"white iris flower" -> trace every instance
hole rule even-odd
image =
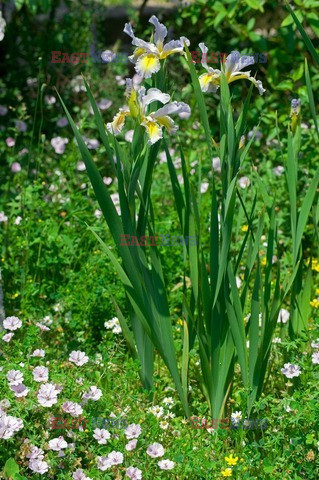
[[[223,69],[228,83],[241,79],[247,79],[253,83],[258,89],[261,96],[265,91],[260,80],[256,80],[254,77],[250,76],[251,71],[243,72],[242,69],[247,66],[255,63],[254,56],[245,56],[241,57],[238,51],[232,51],[227,57]],[[200,43],[199,46],[203,54],[201,62],[203,67],[206,69],[206,73],[202,74],[199,78],[200,85],[203,92],[216,92],[220,85],[221,75],[221,70],[212,68],[207,65],[207,55],[208,49],[204,43]]]
[[[184,53],[184,42],[187,46],[191,45],[189,41],[186,37],[182,37],[178,40],[174,40],[170,41],[164,45],[164,41],[167,35],[167,29],[165,25],[161,24],[154,14],[149,21],[155,28],[154,37],[154,43],[145,41],[136,37],[130,23],[125,24],[124,32],[128,34],[132,39],[132,43],[136,48],[132,56],[129,57],[130,61],[135,64],[135,71],[141,76],[145,78],[150,78],[152,75],[160,70],[160,61],[172,54],[177,53]]]
[[[126,117],[130,116],[135,119],[145,128],[149,138],[148,143],[153,144],[162,138],[163,134],[162,130],[164,126],[169,134],[174,134],[179,129],[170,116],[171,114],[190,113],[190,107],[183,102],[174,101],[170,103],[170,95],[162,92],[156,88],[151,88],[146,91],[145,86],[135,88],[131,79],[126,79],[127,86],[126,91],[126,96],[128,100],[128,106],[122,107],[113,119],[113,121],[107,124],[107,130],[117,136],[123,129]],[[161,102],[164,106],[155,111],[149,112],[148,106],[155,101]]]

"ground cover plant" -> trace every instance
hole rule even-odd
[[[0,476],[5,479],[48,478],[84,480],[105,478],[248,479],[317,479],[319,472],[318,392],[319,344],[318,226],[319,220],[318,124],[316,98],[319,89],[316,2],[234,2],[199,2],[178,5],[166,21],[164,4],[149,15],[145,4],[136,10],[128,5],[120,32],[111,32],[114,44],[104,35],[102,17],[110,25],[104,3],[27,2],[4,6],[0,19],[0,34],[4,73],[0,95],[1,179],[0,218],[1,258],[0,309],[1,330],[0,367]],[[23,43],[23,58],[18,67],[11,61]],[[34,34],[34,53],[28,48],[31,30]],[[44,30],[52,25],[50,40]]]

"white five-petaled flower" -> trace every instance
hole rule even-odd
[[[68,401],[67,401],[63,403],[62,408],[66,413],[70,413],[72,415],[70,416],[76,417],[82,414],[83,412],[82,406],[78,404],[79,403]]]
[[[130,440],[125,446],[125,448],[127,451],[131,451],[135,449],[137,445],[137,439],[132,439],[134,440]]]
[[[301,369],[298,365],[287,363],[285,363],[284,366],[285,367],[281,369],[281,372],[288,378],[298,377],[301,373]]]
[[[77,469],[73,474],[73,480],[91,480],[91,478],[86,476],[82,469]]]
[[[27,396],[29,389],[22,383],[18,385],[10,385],[10,389],[14,392],[15,397],[19,398]]]
[[[164,459],[158,462],[158,466],[163,470],[170,470],[174,468],[175,464],[174,462],[168,459]]]
[[[246,56],[240,57],[239,52],[233,51],[226,57],[225,65],[221,67],[226,77],[228,83],[241,79],[247,79],[253,83],[258,89],[261,96],[265,91],[260,80],[256,80],[254,77],[250,76],[250,71],[244,72],[241,70],[246,66],[254,64],[255,60],[253,56]],[[204,43],[200,43],[199,46],[202,52],[201,64],[207,72],[199,76],[199,81],[203,92],[216,92],[220,86],[222,71],[208,66],[207,63],[207,55],[208,49]]]
[[[47,382],[48,380],[48,376],[49,372],[47,367],[43,366],[38,366],[36,367],[35,367],[32,373],[33,373],[33,375],[34,381],[39,382]]]
[[[18,329],[22,326],[22,322],[21,321],[18,317],[12,316],[8,317],[3,321],[3,327],[8,330],[13,331]]]
[[[112,466],[112,464],[109,458],[104,456],[105,457],[98,456],[97,459],[97,468],[102,471],[104,471],[108,469]]]
[[[139,469],[132,466],[130,466],[126,471],[126,476],[130,478],[132,480],[141,480],[142,478],[142,471]]]
[[[85,401],[89,400],[98,401],[102,396],[102,391],[98,388],[95,386],[91,386],[88,392],[83,394],[83,400]]]
[[[30,449],[28,453],[26,454],[26,458],[28,458],[31,460],[36,460],[34,459],[42,460],[44,457],[44,451],[40,448],[34,445],[30,445]]]
[[[36,460],[30,460],[29,465],[29,467],[33,472],[38,473],[42,475],[48,471],[49,467],[48,463],[42,460],[34,459]]]
[[[106,444],[108,439],[110,439],[111,436],[109,431],[105,429],[101,429],[97,428],[94,430],[94,434],[93,436],[97,441],[98,443],[103,445]]]
[[[126,96],[128,100],[128,106],[122,107],[113,120],[106,125],[109,132],[118,135],[122,130],[127,116],[137,119],[141,125],[145,128],[149,138],[148,143],[152,145],[162,138],[163,135],[162,130],[164,126],[169,134],[174,134],[179,129],[169,115],[178,114],[182,112],[190,112],[190,107],[183,102],[174,101],[170,103],[170,95],[162,92],[156,88],[150,88],[147,92],[144,86],[135,88],[131,79],[127,79],[126,82],[127,87],[126,92]],[[148,112],[149,105],[156,101],[161,102],[164,106],[153,112]]]
[[[59,437],[53,439],[49,441],[49,448],[54,451],[59,451],[63,449],[67,448],[68,445],[63,436],[59,436]]]
[[[131,424],[125,429],[125,435],[128,440],[135,438],[137,438],[141,435],[142,429],[141,431],[141,426],[138,424],[133,424],[135,423]]]
[[[146,454],[147,453],[150,457],[154,458],[161,457],[163,456],[165,452],[163,446],[159,443],[156,442],[148,446]]]
[[[154,43],[145,41],[136,37],[130,23],[125,24],[124,32],[132,38],[132,43],[136,48],[132,56],[129,57],[130,61],[135,64],[135,70],[141,77],[150,78],[152,75],[160,70],[160,60],[166,59],[170,55],[176,53],[184,53],[184,43],[189,47],[190,43],[186,37],[182,37],[178,40],[174,40],[170,41],[164,45],[164,41],[167,35],[167,29],[165,25],[161,24],[154,14],[148,21],[155,27],[154,38]]]
[[[23,374],[23,373],[18,370],[9,370],[7,374],[7,380],[8,380],[10,385],[18,385],[22,383],[24,379]]]
[[[7,439],[11,438],[14,434],[16,432],[23,428],[23,423],[22,419],[12,416],[8,416],[5,414],[3,414],[0,419],[0,439]]]
[[[122,463],[123,463],[124,458],[122,453],[117,451],[113,451],[108,455],[108,459],[112,466],[114,465],[118,465]]]
[[[15,333],[11,332],[9,333],[8,333],[4,335],[3,334],[2,340],[8,343],[9,342],[10,342],[14,335],[14,334]]]
[[[319,351],[315,352],[312,355],[312,363],[315,364],[319,364]]]
[[[32,354],[31,356],[34,357],[42,357],[42,359],[45,355],[45,351],[42,349],[35,349]]]
[[[72,351],[69,357],[69,361],[74,363],[75,365],[80,366],[81,366],[88,362],[89,358],[86,356],[85,352],[77,351]]]
[[[45,383],[47,384],[42,384],[39,390],[37,397],[39,404],[45,407],[50,407],[55,404],[57,403],[57,396],[59,392],[59,390],[57,390],[55,385],[50,383]]]

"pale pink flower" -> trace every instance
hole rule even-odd
[[[123,463],[124,458],[122,453],[121,452],[113,451],[108,455],[108,458],[111,463],[111,465],[118,465]]]
[[[57,396],[59,392],[54,385],[50,383],[45,383],[47,384],[42,384],[39,390],[37,397],[38,401],[40,405],[46,407],[50,407],[55,404],[57,403]]]
[[[156,442],[148,446],[147,451],[147,453],[150,457],[155,458],[163,456],[165,452],[163,446],[159,443]]]
[[[51,139],[51,144],[57,154],[63,154],[65,150],[65,148],[66,144],[70,141],[66,138],[63,138],[59,136],[58,136]]]
[[[63,116],[65,117],[61,117],[56,123],[57,126],[61,128],[66,126],[68,125],[68,121],[67,117]]]
[[[88,362],[89,358],[86,356],[85,352],[79,351],[72,351],[69,357],[69,361],[74,363],[75,365],[80,366],[81,366]]]
[[[201,183],[201,185],[200,192],[202,193],[206,193],[206,191],[207,191],[209,187],[209,183],[208,182],[205,182]]]
[[[21,166],[19,162],[13,162],[11,166],[11,170],[13,173],[17,173],[21,171]]]
[[[1,212],[0,213],[0,223],[6,222],[8,221],[8,217],[5,215],[3,211]]]
[[[83,394],[83,399],[88,400],[98,401],[102,396],[102,391],[98,388],[95,386],[91,386],[89,389],[89,391],[87,393]]]
[[[33,373],[33,375],[34,381],[39,382],[47,382],[48,380],[48,376],[49,372],[47,367],[42,366],[38,366],[36,367],[35,367],[32,373]]]
[[[22,384],[16,385],[10,385],[10,389],[14,392],[15,397],[20,398],[20,397],[24,397],[28,394],[29,390],[25,385],[21,383]]]
[[[137,443],[137,439],[132,439],[134,440],[130,440],[125,446],[125,449],[128,451],[133,451],[136,447]]]
[[[281,369],[281,372],[288,378],[298,377],[301,373],[301,368],[297,365],[292,364],[288,363],[285,363],[284,366],[285,367]]]
[[[13,331],[17,330],[18,329],[22,326],[22,322],[19,318],[14,316],[9,316],[11,317],[7,317],[3,322],[3,327],[8,330]]]
[[[72,415],[70,416],[76,417],[82,414],[83,412],[82,406],[78,404],[75,402],[67,401],[63,403],[62,408],[66,413],[70,413]]]
[[[112,466],[112,464],[108,457],[103,456],[105,457],[98,456],[97,459],[97,468],[102,471],[104,471],[108,469]]]
[[[45,355],[45,351],[42,349],[35,349],[32,354],[31,356],[34,357],[42,357],[42,359]]]
[[[26,154],[30,151],[26,148],[24,148],[18,152],[19,156],[21,156]]]
[[[319,364],[319,351],[312,354],[312,363],[315,364]]]
[[[29,453],[26,454],[26,458],[28,458],[34,460],[36,459],[41,460],[44,458],[44,451],[40,448],[34,445],[30,445],[30,448]]]
[[[56,98],[52,95],[45,95],[44,98],[45,103],[49,105],[52,105],[56,103]]]
[[[85,139],[85,142],[88,148],[88,149],[92,149],[96,150],[100,146],[100,142],[96,139]]]
[[[78,171],[85,171],[86,169],[85,163],[82,161],[80,161],[78,162],[76,167]]]
[[[248,177],[244,176],[242,177],[238,180],[238,182],[239,186],[243,189],[244,189],[250,185],[250,181]]]
[[[36,325],[38,327],[43,331],[49,331],[50,329],[50,328],[46,326],[39,322],[37,322]]]
[[[139,424],[133,424],[135,423],[131,424],[126,428],[124,433],[125,433],[126,438],[130,440],[130,439],[137,438],[141,435],[142,432],[141,427]]]
[[[0,419],[0,439],[7,439],[11,438],[14,434],[16,432],[23,428],[23,423],[22,419],[12,416],[3,415]]]
[[[24,379],[23,374],[23,373],[18,370],[9,370],[7,374],[7,380],[8,380],[10,385],[18,385],[22,383]]]
[[[139,469],[132,466],[130,466],[126,471],[126,476],[128,477],[132,480],[141,480],[142,478],[142,471]]]
[[[63,449],[67,448],[68,445],[63,436],[59,436],[59,437],[53,439],[49,441],[49,448],[54,451],[59,451]]]
[[[15,145],[15,141],[14,138],[10,137],[9,136],[6,140],[6,143],[8,147],[13,147]]]
[[[110,177],[105,177],[107,176],[103,177],[103,183],[106,185],[110,185],[112,183],[113,179]]]
[[[215,172],[220,173],[221,171],[221,165],[220,158],[218,157],[213,157],[212,159],[212,163],[213,169]]]
[[[101,99],[97,104],[101,111],[108,109],[114,103],[111,100],[107,99],[103,98],[105,99]]]
[[[49,470],[49,466],[48,463],[42,460],[30,460],[29,465],[29,467],[33,472],[38,473],[42,475],[48,471]]]
[[[6,334],[2,337],[2,340],[8,343],[9,342],[10,342],[14,335],[15,334],[11,332]]]
[[[96,428],[94,431],[94,435],[93,436],[98,442],[98,443],[103,445],[106,444],[108,439],[110,439],[111,436],[108,430]]]
[[[82,469],[77,469],[73,474],[73,480],[91,480],[90,478],[86,476]]]
[[[163,470],[170,470],[174,468],[175,464],[173,461],[166,459],[164,459],[158,462],[158,466]]]
[[[312,342],[311,345],[312,348],[319,349],[319,337],[317,340]]]

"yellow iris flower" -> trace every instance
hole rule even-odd
[[[130,23],[125,24],[124,32],[132,38],[132,43],[136,48],[132,56],[129,57],[130,61],[135,64],[135,70],[142,78],[150,78],[152,75],[160,70],[160,61],[175,53],[184,53],[184,42],[187,46],[191,45],[189,41],[186,37],[182,37],[178,40],[172,40],[165,44],[164,41],[167,35],[167,29],[165,25],[161,24],[154,14],[149,21],[155,28],[154,35],[154,43],[145,41],[136,37]]]
[[[242,69],[247,66],[255,63],[254,56],[245,56],[241,57],[238,51],[232,51],[227,57],[224,66],[222,66],[223,72],[224,72],[228,83],[241,79],[247,79],[253,83],[258,89],[261,96],[265,91],[260,80],[256,80],[254,77],[250,76],[250,71],[244,73]],[[216,92],[220,85],[222,71],[218,69],[214,69],[207,65],[207,55],[208,49],[204,43],[200,43],[199,46],[202,52],[201,64],[205,68],[206,72],[199,77],[199,81],[203,92]]]
[[[126,117],[129,116],[139,121],[140,125],[144,126],[149,138],[148,143],[152,145],[162,138],[163,134],[163,127],[167,130],[169,134],[174,134],[178,129],[170,115],[177,114],[190,113],[190,107],[183,102],[170,101],[170,95],[162,92],[156,88],[151,88],[146,91],[145,87],[141,86],[136,89],[131,79],[126,79],[126,96],[128,101],[128,105],[121,108],[112,121],[106,125],[109,132],[117,135],[121,132],[124,126]],[[155,101],[161,102],[164,106],[153,112],[148,112],[148,106]]]

